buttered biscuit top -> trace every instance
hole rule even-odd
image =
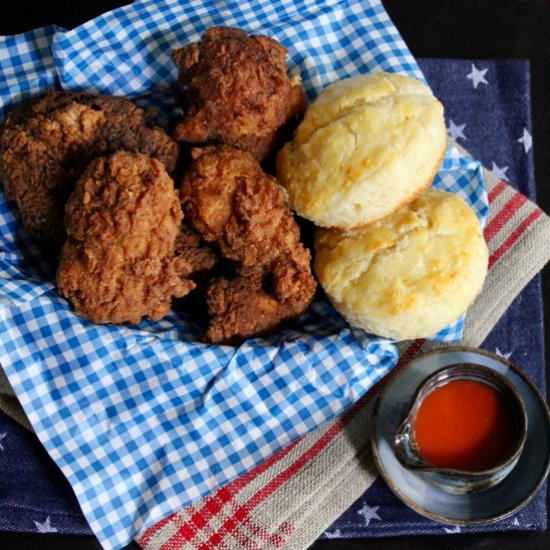
[[[369,226],[352,230],[318,229],[316,233],[314,269],[323,288],[338,311],[353,325],[358,326],[371,333],[400,340],[431,336],[462,315],[481,290],[487,271],[488,252],[479,223],[472,209],[459,197],[441,190],[429,189],[408,206]]]
[[[277,175],[288,191],[292,208],[300,215],[323,227],[349,228],[368,224],[385,216],[411,201],[430,185],[444,155],[447,138],[442,106],[426,85],[411,77],[389,73],[377,73],[368,75],[360,75],[334,83],[321,92],[308,110],[292,142],[287,143],[277,157]]]

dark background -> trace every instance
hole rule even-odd
[[[550,213],[550,0],[383,0],[384,5],[414,56],[468,59],[527,58],[531,63],[533,137],[538,203],[545,212]],[[311,550],[350,550],[368,548],[373,550],[400,549],[415,550],[444,545],[446,550],[468,548],[475,549],[530,550],[550,548],[550,530],[543,533],[526,533],[475,535],[456,535],[440,537],[409,537],[352,541],[324,541],[315,543]],[[44,1],[20,0],[0,0],[0,35],[14,34],[52,23],[65,28],[71,28],[101,13],[130,2],[111,0],[52,0]],[[18,535],[0,534],[0,550],[97,550],[101,547],[94,538],[56,535]],[[546,267],[543,273],[543,287],[545,310],[546,357],[549,357],[550,323],[547,317],[550,310],[550,268]],[[139,548],[133,544],[127,548]]]

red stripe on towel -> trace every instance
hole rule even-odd
[[[488,195],[488,199],[489,203],[491,203],[507,188],[507,184],[503,181],[501,180],[491,191]]]
[[[489,260],[489,269],[514,245],[532,223],[542,215],[542,209],[536,209],[516,227],[516,228],[492,255]]]
[[[486,240],[489,241],[505,226],[514,215],[528,200],[525,196],[517,192],[489,223],[485,229],[484,235]]]

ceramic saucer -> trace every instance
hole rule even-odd
[[[477,525],[497,521],[511,515],[530,501],[537,492],[548,474],[550,466],[550,413],[542,395],[529,379],[516,367],[504,358],[479,349],[461,348],[450,350],[440,350],[418,356],[393,376],[377,401],[373,418],[371,444],[374,457],[380,473],[392,491],[407,505],[421,515],[443,523],[458,525]],[[402,466],[393,452],[392,441],[395,430],[406,414],[415,390],[426,377],[437,369],[459,363],[476,363],[498,371],[512,383],[520,394],[525,404],[528,420],[528,431],[525,446],[517,464],[509,475],[495,487],[478,492],[460,495],[448,493],[424,481],[417,473]]]

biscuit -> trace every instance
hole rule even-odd
[[[315,254],[314,269],[321,285],[335,307],[349,323],[374,334],[399,340],[431,336],[462,315],[481,290],[487,271],[488,251],[479,222],[470,207],[460,197],[441,190],[429,189],[409,205],[385,218],[368,226],[352,230],[318,229],[315,236]]]
[[[286,144],[277,156],[277,176],[288,191],[291,207],[300,215],[320,226],[347,229],[367,224],[382,218],[411,201],[430,185],[445,153],[447,137],[443,114],[443,107],[426,85],[411,77],[388,73],[376,73],[368,75],[360,75],[334,83],[321,92],[309,108],[292,141]]]

